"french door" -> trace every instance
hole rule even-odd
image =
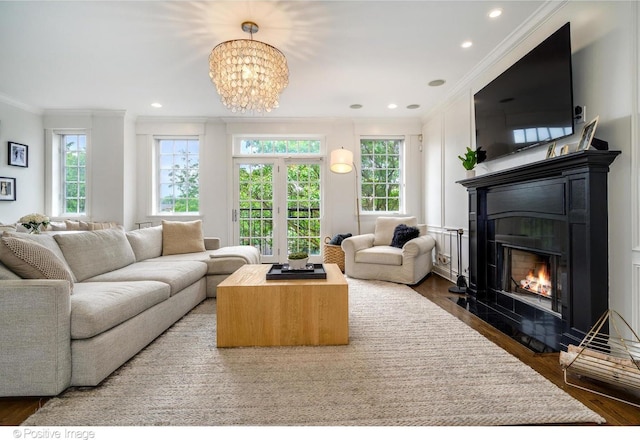
[[[243,245],[250,245],[259,249],[263,262],[272,263],[285,262],[289,252],[304,251],[308,253],[312,262],[320,262],[321,244],[321,222],[322,218],[321,205],[321,161],[317,159],[265,158],[263,159],[234,158],[234,208],[233,212],[234,242]]]

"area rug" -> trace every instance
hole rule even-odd
[[[588,423],[602,423],[606,421],[533,370],[436,305],[408,287],[390,283],[349,279],[350,344],[345,346],[250,348],[215,348],[215,299],[206,300],[98,386],[93,388],[72,388],[48,402],[23,425],[56,426],[225,426],[232,425],[255,426],[479,426]]]

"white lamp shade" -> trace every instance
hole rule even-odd
[[[353,153],[350,151],[343,148],[332,150],[330,158],[330,171],[341,174],[351,172],[353,168]]]

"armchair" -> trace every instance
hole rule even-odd
[[[345,254],[345,274],[350,277],[361,279],[374,279],[412,285],[417,283],[433,270],[433,250],[436,243],[434,238],[426,234],[426,225],[418,225],[415,217],[381,217],[376,220],[374,233],[363,234],[347,238],[342,242],[341,246]],[[397,226],[402,224],[418,228],[419,236],[411,239],[399,247],[391,246]]]

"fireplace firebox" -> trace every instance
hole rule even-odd
[[[539,341],[551,350],[560,351],[569,344],[578,345],[595,322],[608,308],[608,243],[607,183],[609,166],[621,152],[617,151],[586,150],[464,180],[458,182],[467,188],[469,199],[469,295],[477,308],[489,311],[492,317],[498,316],[512,328]]]
[[[566,265],[558,266],[562,256],[547,253],[539,250],[523,249],[504,244],[500,246],[502,250],[501,278],[502,292],[513,297],[543,310],[553,312],[561,316],[561,302],[563,287],[561,280],[566,281]]]

